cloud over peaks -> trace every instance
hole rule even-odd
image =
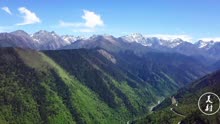
[[[75,31],[84,32],[91,32],[95,31],[95,28],[104,26],[104,22],[99,14],[96,14],[95,12],[87,10],[83,10],[83,15],[80,17],[85,21],[83,22],[69,22],[61,21],[59,22],[59,26],[64,27],[70,28],[74,28]]]
[[[20,7],[19,9],[18,7],[18,11],[22,14],[23,14],[22,18],[23,16],[23,22],[21,23],[15,24],[18,25],[25,25],[39,23],[41,22],[40,18],[38,17],[37,16],[34,12],[32,12],[24,7]]]
[[[83,10],[84,14],[82,17],[85,21],[85,25],[86,27],[93,28],[97,26],[103,26],[104,24],[103,19],[102,21],[101,16],[91,11],[85,10]]]
[[[1,9],[10,15],[12,15],[12,13],[9,8],[5,6],[6,7],[2,7]]]

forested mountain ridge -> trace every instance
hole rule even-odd
[[[212,92],[216,94],[218,96],[220,96],[219,88],[220,86],[220,70],[216,71],[203,77],[193,82],[187,86],[181,89],[171,97],[167,98],[160,104],[154,108],[154,112],[153,113],[148,115],[144,118],[134,121],[134,123],[147,124],[154,124],[158,123],[165,124],[174,124],[178,123],[183,124],[192,124],[190,123],[197,124],[219,124],[220,122],[220,115],[219,111],[216,113],[212,115],[206,115],[200,111],[198,105],[198,101],[201,95],[208,92]],[[217,101],[213,101],[215,106],[219,106]],[[176,103],[172,105],[172,99],[175,99]],[[177,102],[178,106],[175,105]]]
[[[94,92],[80,83],[79,81],[69,74],[52,60],[50,58],[39,52],[14,48],[8,48],[4,49],[1,49],[1,105],[1,118],[0,116],[1,123],[62,123],[118,123],[123,122],[127,119],[131,118],[132,115],[128,111],[123,105],[116,110],[116,109],[110,107],[105,103],[101,100],[98,97]]]
[[[1,114],[0,119],[0,123],[123,123],[132,120],[149,112],[152,106],[164,97],[171,94],[180,87],[182,83],[190,81],[207,73],[205,67],[197,63],[193,64],[188,64],[174,57],[174,59],[168,57],[171,63],[176,61],[176,66],[173,67],[174,70],[179,70],[182,74],[182,66],[201,69],[197,73],[188,68],[183,73],[184,77],[182,82],[175,79],[179,76],[174,73],[167,73],[165,68],[169,68],[169,64],[161,64],[166,57],[160,61],[156,62],[157,59],[150,54],[143,58],[129,51],[121,54],[114,54],[102,49],[96,49],[88,50],[84,49],[72,50],[67,50],[45,51],[41,52],[29,49],[13,48],[1,48],[0,58],[0,83],[1,87],[0,92],[1,96],[0,109]],[[127,58],[129,56],[133,57],[132,61]],[[162,53],[154,53],[162,56]],[[150,76],[142,76],[144,73]],[[175,56],[183,56],[179,54]],[[184,59],[192,59],[187,57]]]

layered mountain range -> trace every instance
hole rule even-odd
[[[21,30],[20,30],[9,33],[0,33],[0,46],[3,47],[14,46],[18,47],[35,49],[40,50],[50,50],[65,49],[88,48],[95,48],[99,47],[108,49],[112,51],[132,50],[140,54],[150,50],[153,51],[153,50],[165,52],[177,52],[185,55],[196,56],[202,56],[211,58],[216,60],[220,58],[218,52],[220,49],[220,41],[204,41],[200,40],[194,43],[188,42],[190,41],[185,41],[179,38],[167,39],[156,37],[151,37],[142,35],[138,33],[120,37],[117,38],[113,36],[109,35],[94,35],[88,38],[82,37],[77,36],[67,35],[60,36],[54,32],[50,32],[42,30],[31,35]]]
[[[112,53],[100,48],[95,49],[59,50],[41,51],[19,48],[0,48],[0,99],[0,123],[53,123],[83,123],[124,123],[149,112],[154,105],[160,100],[172,94],[179,88],[184,86],[194,80],[208,73],[206,66],[199,62],[197,59],[183,55],[174,53],[146,53],[145,57],[141,57],[129,51],[117,53]]]
[[[169,99],[172,93],[179,102],[183,98],[187,100],[187,92],[181,92],[186,88],[193,96],[195,89],[190,89],[191,86],[203,86],[198,88],[201,92],[211,85],[204,83],[191,83],[209,73],[220,69],[220,62],[218,52],[220,50],[218,42],[210,41],[210,44],[206,41],[207,47],[200,41],[194,44],[180,39],[163,39],[155,37],[148,37],[138,34],[134,34],[117,38],[110,35],[94,35],[88,38],[71,36],[69,35],[60,36],[53,32],[49,32],[42,30],[31,35],[21,30],[13,32],[0,34],[0,123],[45,124],[45,123],[52,124],[74,123],[81,124],[111,123],[144,122],[154,123],[168,121],[174,123],[178,121],[184,122],[188,118],[175,118],[171,120],[166,119],[166,112],[171,112],[168,108],[170,105]],[[161,116],[156,113],[149,115],[142,120],[134,121],[138,118],[151,113],[152,109],[163,115],[164,120],[154,120],[151,118]],[[211,76],[213,81],[218,81],[219,72],[217,76]],[[212,89],[218,90],[216,83]],[[155,107],[161,100],[165,100],[156,107]]]

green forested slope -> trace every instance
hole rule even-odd
[[[100,91],[92,89],[92,85],[85,85],[82,80],[77,80],[74,75],[71,75],[51,59],[43,53],[30,50],[26,50],[15,48],[3,48],[1,51],[0,82],[1,87],[0,92],[1,96],[0,100],[0,121],[3,123],[72,123],[123,123],[143,113],[148,111],[148,105],[153,104],[156,100],[150,90],[146,90],[147,87],[139,87],[133,88],[128,85],[126,81],[121,81],[120,83],[107,74],[102,73],[102,77],[94,77],[92,72],[87,72],[88,78],[84,79],[87,80],[91,77],[96,81],[91,81],[91,83],[96,83],[96,87],[99,87]],[[103,82],[99,82],[98,78],[107,79]]]
[[[155,112],[142,119],[135,121],[136,123],[157,124],[157,123],[164,124],[175,124],[179,122],[181,122],[181,124],[219,124],[220,122],[220,114],[219,112],[215,114],[210,116],[206,115],[199,111],[198,104],[199,97],[203,94],[207,92],[212,92],[220,96],[220,71],[217,71],[202,78],[194,82],[188,86],[179,90],[174,96],[178,103],[178,106],[173,105],[171,104],[171,100],[170,98],[166,98],[161,104],[156,107]],[[182,115],[184,116],[180,116],[171,111],[171,108],[176,112]]]
[[[178,82],[175,73],[166,73],[164,67],[167,68],[165,63],[162,66],[153,59],[149,59],[154,62],[145,61],[139,64],[144,66],[143,70],[137,65],[143,60],[139,58],[133,62],[129,61],[125,61],[127,55],[122,56],[113,55],[104,50],[86,50],[82,49],[76,50],[47,51],[41,52],[25,49],[15,48],[0,48],[0,123],[18,123],[22,124],[41,123],[56,123],[60,124],[67,123],[125,123],[145,114],[148,113],[150,108],[157,103],[157,101],[178,89],[181,82]],[[185,69],[188,75],[192,75],[192,79],[186,76],[183,79],[187,81],[200,76],[203,72],[204,67],[199,73],[194,72],[189,69]],[[182,66],[176,65],[174,69],[178,70],[182,68]],[[148,64],[155,66],[151,69],[148,68]],[[172,86],[172,90],[166,91]],[[194,64],[192,68],[198,67]],[[177,60],[168,60],[173,62]]]
[[[37,123],[75,123],[73,122],[82,123],[117,123],[122,122],[131,117],[126,108],[122,106],[117,110],[110,107],[99,99],[99,97],[92,91],[82,84],[72,76],[70,75],[58,65],[45,55],[41,53],[36,53],[35,51],[25,50],[11,48],[9,49],[1,49],[1,74],[0,72],[1,80],[1,84],[0,95],[1,93],[0,103],[1,107],[0,108],[0,123]]]

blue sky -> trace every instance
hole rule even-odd
[[[110,34],[115,36],[119,36],[137,32],[148,35],[180,36],[193,39],[190,40],[197,40],[201,38],[216,38],[220,37],[220,1],[214,0],[0,0],[0,32],[8,31],[7,32],[19,29],[32,33],[42,29],[50,31],[54,31],[60,34],[86,35],[99,34]]]

